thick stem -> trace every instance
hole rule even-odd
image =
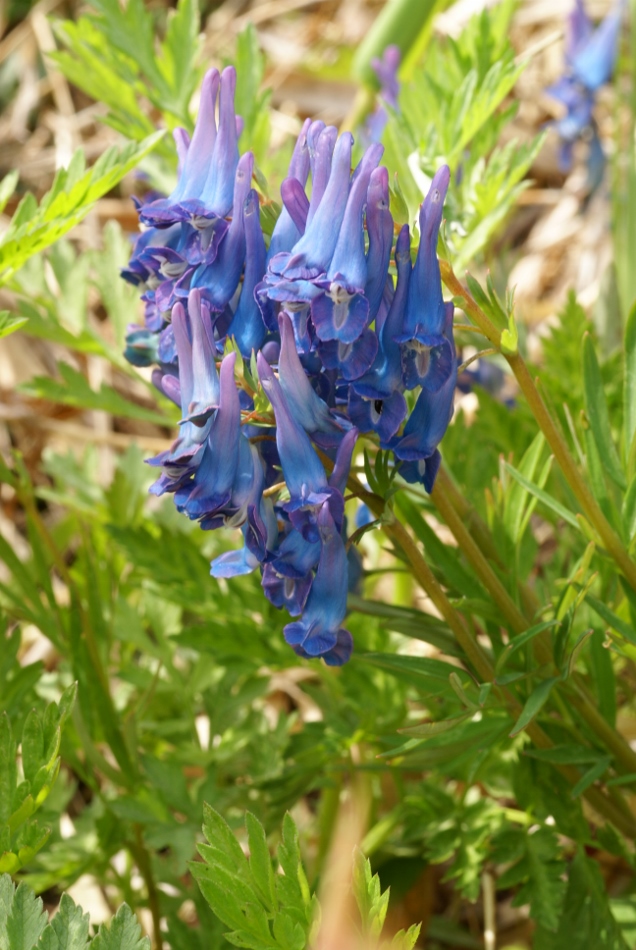
[[[440,261],[442,279],[450,291],[464,299],[463,308],[494,347],[502,352],[509,364],[529,405],[586,517],[598,534],[608,552],[612,556],[632,588],[636,591],[636,565],[631,559],[621,540],[605,517],[585,480],[581,474],[572,455],[539,392],[525,362],[519,353],[503,351],[501,347],[501,333],[482,310],[468,291],[457,278],[448,262]]]
[[[446,621],[468,659],[484,682],[494,683],[495,673],[489,658],[468,630],[463,617],[456,611],[424,559],[410,533],[399,521],[386,519],[382,529],[401,549],[410,565],[413,575]],[[636,838],[636,820],[630,817],[598,788],[591,787],[582,794],[598,814],[611,822],[627,837]],[[367,491],[355,477],[351,476],[348,482],[351,491],[363,500],[378,518],[385,514],[386,504],[382,498]],[[553,742],[536,722],[532,722],[524,729],[538,748],[553,748]],[[513,716],[518,717],[522,710],[521,704],[508,690],[495,687],[496,692],[507,706]],[[575,767],[559,765],[558,769],[573,787],[580,779],[580,774]]]
[[[479,547],[475,542],[451,503],[437,483],[431,494],[431,499],[444,519],[483,585],[491,594],[500,611],[515,633],[521,633],[529,627],[525,618],[494,571]]]
[[[531,624],[519,609],[510,595],[495,573],[481,549],[472,537],[455,508],[449,495],[445,494],[442,485],[438,480],[431,494],[431,498],[484,586],[488,590],[515,634],[519,634],[528,629]],[[626,773],[636,773],[636,753],[625,740],[601,715],[584,681],[578,674],[574,673],[571,678],[575,689],[568,689],[568,699],[587,724],[614,756]],[[552,663],[552,652],[546,639],[537,637],[534,644],[539,663],[545,664]]]

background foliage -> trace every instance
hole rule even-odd
[[[14,212],[0,239],[0,279],[10,293],[0,335],[15,331],[51,345],[58,364],[21,388],[28,399],[117,418],[121,431],[142,433],[109,462],[98,439],[81,453],[46,451],[36,471],[19,452],[7,452],[1,468],[2,498],[23,543],[0,537],[0,598],[5,622],[0,659],[0,949],[144,950],[139,919],[154,941],[181,950],[237,946],[263,950],[317,947],[339,910],[327,883],[344,859],[354,901],[343,909],[343,933],[364,947],[481,947],[490,910],[520,906],[533,924],[500,946],[629,948],[636,946],[632,797],[636,783],[636,757],[622,733],[633,720],[636,646],[636,595],[566,476],[500,354],[494,359],[496,386],[484,371],[464,377],[479,406],[461,403],[443,444],[445,478],[434,496],[388,482],[381,455],[359,460],[358,474],[372,489],[379,519],[358,536],[365,571],[350,601],[355,657],[341,671],[299,661],[282,640],[283,617],[262,597],[257,578],[212,581],[208,561],[234,540],[201,533],[165,502],[149,497],[144,455],[168,439],[175,412],[121,356],[126,325],[137,317],[136,293],[117,277],[130,252],[127,236],[114,220],[103,229],[100,250],[83,249],[63,236],[135,166],[152,187],[169,187],[176,163],[171,140],[155,128],[192,127],[191,101],[205,65],[196,3],[180,0],[175,10],[93,0],[85,14],[55,21],[55,66],[80,92],[106,106],[104,121],[128,141],[87,169],[79,151],[38,202],[12,174],[0,184],[2,204]],[[453,171],[442,256],[481,275],[455,294],[460,346],[475,345],[471,298],[504,336],[502,350],[515,355],[525,339],[495,260],[502,223],[512,214],[544,136],[519,144],[511,134],[516,107],[512,92],[524,69],[507,38],[514,5],[506,1],[471,20],[457,38],[428,44],[432,3],[419,36],[408,38],[419,55],[384,134],[396,221],[412,221],[436,164],[445,159]],[[614,317],[613,331],[601,333],[572,293],[542,340],[540,393],[606,521],[631,555],[636,534],[636,317]],[[262,54],[254,27],[245,28],[231,53],[239,71],[238,108],[245,120],[242,144],[256,153],[265,220],[273,222],[291,139],[274,149]],[[396,516],[494,673],[485,679],[445,616],[418,591],[407,546],[389,529]],[[89,874],[106,896],[113,919],[95,930],[67,891]],[[337,815],[348,805],[363,821],[350,843]],[[621,244],[617,256],[624,315],[631,307]],[[88,319],[88,299],[97,300],[103,323]],[[385,41],[405,34],[397,20],[386,26]],[[50,924],[38,894],[59,911]],[[46,645],[38,659],[28,658],[33,642]]]

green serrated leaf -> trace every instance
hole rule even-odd
[[[525,830],[505,833],[497,844],[501,847],[507,836],[513,837],[522,854],[521,858],[498,878],[498,887],[502,889],[522,884],[513,901],[515,907],[529,902],[531,917],[548,930],[553,931],[557,928],[565,896],[566,884],[564,878],[565,864],[559,857],[560,850],[557,835],[552,829],[543,827],[528,835]]]
[[[22,882],[15,892],[6,923],[7,950],[32,950],[37,943],[48,920],[46,913],[43,909],[42,899],[36,897],[31,889],[26,883]]]
[[[248,844],[250,855],[250,871],[255,885],[265,905],[271,912],[274,908],[276,900],[274,874],[265,832],[262,826],[252,813],[246,812],[246,826],[248,834]]]
[[[65,893],[62,897],[56,914],[45,928],[39,941],[39,950],[85,950],[89,941],[89,914],[84,914],[81,907],[77,906],[69,895]]]
[[[150,950],[150,938],[141,936],[141,927],[136,917],[128,905],[123,903],[109,924],[103,923],[90,944],[92,950]]]
[[[31,195],[23,199],[10,224],[0,239],[0,284],[5,282],[33,255],[40,252],[56,241],[84,218],[96,201],[109,191],[156,146],[164,133],[160,131],[149,136],[140,145],[130,144],[119,150],[114,147],[104,153],[91,169],[78,178],[76,171],[78,164],[72,165],[69,172],[59,172],[51,189],[43,198],[39,207]]]

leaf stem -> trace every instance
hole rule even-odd
[[[463,618],[454,608],[420,552],[414,540],[404,525],[395,518],[388,518],[384,499],[366,490],[355,476],[350,476],[348,483],[350,490],[364,501],[373,513],[382,520],[382,528],[403,552],[410,566],[413,575],[447,623],[470,662],[483,682],[494,683],[495,676],[494,668],[488,656],[470,632]],[[582,792],[585,798],[598,814],[608,820],[626,836],[632,839],[636,838],[636,820],[598,788],[591,787]],[[553,748],[553,742],[536,722],[530,722],[524,730],[538,748]],[[521,704],[507,689],[495,686],[496,693],[500,695],[512,714],[518,717],[522,709]],[[580,780],[579,772],[574,766],[558,765],[558,769],[572,787]]]
[[[576,464],[533,379],[525,362],[519,352],[503,351],[501,345],[501,331],[497,329],[456,276],[448,262],[440,260],[442,279],[449,290],[455,295],[463,298],[463,309],[472,318],[495,348],[503,353],[510,366],[529,405],[586,517],[596,530],[605,547],[617,564],[632,588],[636,591],[636,565],[631,559],[620,538],[608,522]]]
[[[440,481],[439,476],[430,497],[453,534],[457,542],[482,583],[490,593],[515,634],[523,633],[531,624],[519,609],[491,566],[480,547],[474,540],[454,506],[454,495],[445,491],[449,477],[444,475]],[[568,699],[588,725],[621,764],[627,774],[636,772],[636,753],[619,733],[608,723],[595,706],[594,700],[581,676],[575,672],[571,678],[575,688],[568,690]],[[538,660],[543,664],[552,663],[552,652],[546,638],[536,637],[535,646]],[[484,526],[488,548],[492,550],[495,542],[488,536],[488,529]]]

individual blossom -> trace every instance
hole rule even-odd
[[[377,104],[374,110],[367,118],[362,131],[363,142],[380,142],[388,121],[387,106],[394,111],[398,111],[398,100],[400,85],[397,75],[401,59],[401,53],[399,47],[393,44],[386,47],[381,58],[375,57],[371,60],[371,66],[375,73],[380,85]]]

